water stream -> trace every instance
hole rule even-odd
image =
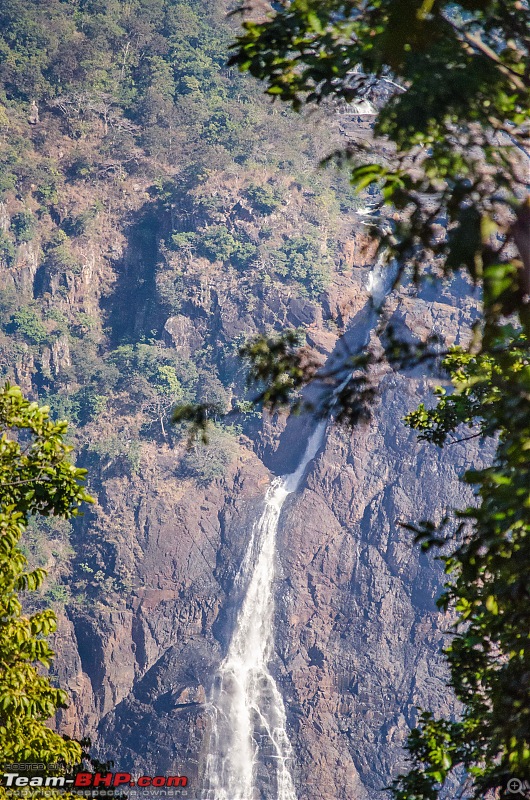
[[[274,654],[274,588],[276,553],[276,537],[281,510],[288,495],[298,489],[307,467],[322,445],[327,423],[321,421],[312,433],[297,469],[292,473],[274,480],[267,491],[262,514],[253,527],[249,543],[235,582],[234,591],[243,597],[227,653],[218,670],[210,699],[212,718],[209,753],[206,766],[203,800],[298,800],[291,770],[294,763],[294,754],[287,732],[285,708],[281,694],[269,668]],[[366,287],[372,303],[363,326],[366,343],[393,281],[395,266],[386,267],[380,258],[371,269]],[[335,392],[336,396],[350,379],[348,375]]]
[[[287,732],[283,699],[269,668],[274,649],[274,585],[276,552],[276,536],[280,514],[286,497],[298,488],[307,466],[319,450],[325,433],[325,421],[314,429],[298,468],[291,474],[274,480],[267,491],[262,514],[253,527],[251,538],[237,577],[235,589],[241,589],[245,592],[227,654],[219,667],[211,698],[212,722],[210,749],[206,767],[204,800],[296,800],[296,792],[291,772],[293,753]],[[257,768],[264,765],[267,771],[266,776],[262,775],[258,785]]]

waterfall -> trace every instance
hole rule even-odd
[[[307,466],[317,453],[323,441],[326,423],[321,421],[312,433],[297,469],[293,473],[273,480],[266,494],[262,514],[253,527],[249,543],[235,581],[234,591],[243,598],[227,653],[218,670],[210,696],[211,726],[209,754],[207,759],[202,800],[298,800],[291,772],[294,756],[287,732],[285,708],[282,697],[269,668],[274,652],[274,587],[277,530],[282,507],[288,495],[297,490]],[[372,307],[364,323],[368,329],[366,343],[372,327],[371,316],[375,318],[392,286],[396,264],[385,265],[381,257],[370,271],[366,288],[371,298]],[[336,397],[351,378],[349,374],[335,390]]]
[[[378,261],[369,272],[366,288],[371,298],[376,310],[380,309],[385,299],[387,293],[384,280],[385,278],[385,265]]]
[[[296,800],[296,792],[290,768],[293,758],[293,751],[287,734],[285,710],[282,697],[269,668],[274,649],[274,585],[277,529],[281,511],[287,496],[298,488],[307,466],[319,450],[325,433],[325,422],[321,422],[312,433],[299,466],[292,474],[274,480],[267,491],[262,514],[254,525],[249,544],[236,579],[236,586],[244,595],[227,653],[218,670],[211,696],[212,726],[210,740],[210,752],[206,765],[204,800]],[[264,773],[258,789],[258,768]]]
[[[393,283],[397,273],[397,265],[393,259],[390,263],[385,263],[384,258],[384,254],[381,254],[377,261],[372,267],[369,273],[366,288],[371,298],[375,312],[380,312],[392,288]]]

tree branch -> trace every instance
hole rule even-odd
[[[523,78],[520,74],[504,63],[493,49],[486,44],[477,36],[468,32],[463,30],[450,19],[444,16],[445,21],[451,26],[458,36],[462,37],[471,48],[479,51],[490,60],[497,64],[501,72],[503,72],[519,90],[525,91],[527,87]]]

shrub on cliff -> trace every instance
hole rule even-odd
[[[295,280],[312,296],[316,296],[324,291],[329,282],[329,258],[324,254],[320,252],[319,244],[315,236],[304,235],[290,238],[275,255],[276,272],[286,280]]]
[[[16,252],[15,246],[9,237],[2,231],[0,231],[0,262],[2,262],[9,267],[13,264]]]
[[[45,255],[43,265],[46,271],[50,275],[54,275],[68,273],[80,273],[80,266],[72,252],[69,238],[64,231],[58,229],[51,239],[45,246]]]
[[[224,262],[229,260],[232,255],[237,249],[237,239],[232,236],[225,225],[215,225],[207,229],[201,236],[198,246],[200,254],[204,256],[213,262],[218,260]]]
[[[215,426],[212,431],[207,443],[195,445],[187,452],[182,461],[181,468],[182,473],[195,479],[199,485],[204,486],[224,476],[227,467],[233,459],[237,450],[237,444],[235,438],[221,427]]]
[[[27,210],[16,213],[11,220],[10,228],[18,242],[22,243],[31,241],[34,235],[35,229],[35,218],[30,211]]]
[[[246,191],[247,196],[255,210],[264,215],[269,215],[281,207],[282,203],[282,196],[280,191],[269,185],[262,185],[250,184]]]
[[[37,345],[42,344],[48,339],[48,333],[35,309],[31,306],[23,306],[12,315],[9,328],[13,332],[18,333],[30,342]]]

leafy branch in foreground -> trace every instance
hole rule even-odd
[[[296,413],[301,409],[302,403],[299,393],[300,389],[314,378],[322,361],[316,358],[310,349],[302,345],[302,338],[299,330],[285,330],[282,334],[275,336],[258,336],[251,339],[240,349],[240,356],[246,360],[249,366],[247,381],[248,387],[259,387],[259,391],[252,402],[273,412],[283,406],[290,405],[292,411]]]
[[[448,436],[462,425],[480,427],[481,435],[496,434],[500,439],[493,465],[485,469],[466,471],[464,481],[474,488],[478,504],[454,513],[459,522],[456,531],[447,532],[448,519],[438,529],[429,522],[410,527],[425,550],[435,546],[450,551],[440,557],[450,578],[437,606],[456,615],[454,638],[446,649],[452,687],[463,706],[461,717],[456,722],[436,718],[425,712],[407,743],[414,767],[394,782],[393,793],[396,800],[435,798],[451,772],[463,767],[468,775],[466,796],[476,798],[510,796],[506,789],[510,780],[530,781],[530,591],[527,580],[530,557],[530,364],[525,340],[520,338],[508,349],[500,350],[496,355],[472,356],[457,348],[444,361],[456,391],[449,398],[442,392],[437,407],[428,411],[422,406],[407,416],[407,424],[421,432],[420,436],[443,446]]]
[[[345,342],[341,342],[332,364],[323,365],[318,354],[302,343],[303,337],[299,330],[287,329],[275,335],[258,335],[249,339],[239,350],[239,354],[248,365],[247,388],[255,393],[248,402],[253,407],[272,413],[283,409],[295,414],[310,413],[324,419],[332,414],[339,424],[353,425],[370,417],[372,405],[377,395],[377,386],[383,372],[389,369],[405,370],[423,363],[437,365],[444,354],[440,349],[437,335],[429,336],[423,341],[408,343],[400,341],[391,325],[378,327],[378,331],[383,337],[384,346],[363,346],[353,352]],[[226,411],[216,404],[180,404],[173,411],[172,420],[174,424],[187,424],[190,445],[197,439],[208,444],[208,427],[216,420],[226,420],[239,414],[239,407]],[[302,390],[310,385],[312,389],[311,395],[305,395]]]
[[[340,342],[333,357],[324,366],[315,353],[300,344],[300,332],[288,330],[274,336],[256,336],[240,349],[240,354],[249,364],[247,383],[250,389],[258,389],[251,402],[271,413],[281,408],[293,413],[308,412],[324,419],[332,414],[338,423],[352,426],[369,418],[382,374],[389,369],[404,371],[422,364],[437,365],[443,355],[437,335],[430,335],[424,341],[404,342],[398,338],[393,327],[384,323],[376,328],[381,337],[373,343],[352,350],[344,339]],[[312,390],[310,395],[303,395],[302,390],[310,384]]]
[[[372,98],[377,110],[373,142],[385,138],[388,164],[363,162],[351,171],[352,184],[360,191],[375,184],[383,202],[400,213],[371,231],[378,237],[380,254],[396,266],[396,285],[410,270],[416,284],[426,276],[449,276],[462,269],[483,289],[483,313],[472,340],[472,352],[487,351],[504,316],[512,314],[529,336],[530,328],[530,199],[524,199],[527,178],[530,69],[524,61],[529,52],[526,5],[518,1],[490,3],[485,7],[475,2],[375,0],[369,4],[336,0],[293,0],[256,21],[246,20],[229,63],[266,82],[268,94],[300,109],[305,105],[334,101],[347,104],[364,97]],[[377,383],[372,352],[346,353],[339,384],[312,362],[308,351],[298,351],[288,332],[278,337],[259,336],[242,350],[250,364],[250,382],[259,387],[256,403],[272,410],[287,404],[296,412],[305,408],[353,423],[366,417]],[[299,400],[298,391],[314,380],[336,393],[320,395],[321,405]],[[413,365],[405,343],[392,340],[388,331],[385,346],[387,360],[397,365],[402,357]],[[328,158],[348,162],[353,155],[359,161],[359,148],[354,143]],[[431,359],[428,342],[416,347],[417,364]],[[382,81],[394,90],[383,100],[379,89]],[[362,373],[372,370],[371,379]]]
[[[373,137],[385,137],[394,149],[391,166],[367,161],[352,170],[352,182],[359,191],[375,183],[383,201],[401,213],[390,229],[377,231],[381,249],[395,258],[399,275],[412,266],[416,280],[434,263],[446,275],[464,267],[476,282],[484,281],[486,305],[485,323],[515,311],[530,325],[530,250],[529,246],[530,202],[524,199],[528,172],[528,133],[530,88],[528,8],[525,2],[472,2],[381,0],[365,3],[336,0],[295,0],[258,21],[245,21],[230,62],[267,83],[267,93],[298,108],[331,100],[346,104],[364,97],[372,98],[378,108]],[[384,102],[378,98],[378,81],[394,86],[394,93]],[[360,150],[354,144],[334,156],[347,161]],[[440,234],[440,220],[444,220],[445,232]]]
[[[288,405],[295,414],[302,410],[309,410],[309,405],[299,397],[299,390],[314,378],[321,362],[310,349],[302,345],[302,336],[300,330],[287,330],[276,336],[255,336],[240,348],[239,355],[248,362],[249,368],[247,379],[247,387],[257,389],[257,393],[250,401],[253,407],[265,408],[271,412]],[[189,427],[189,444],[198,438],[205,444],[208,444],[208,425],[215,419],[223,418],[227,419],[239,413],[239,408],[225,412],[218,404],[205,403],[201,404],[183,404],[176,407],[173,412],[172,420],[174,424],[187,423]]]
[[[62,441],[68,428],[65,421],[54,422],[49,419],[48,409],[25,399],[19,387],[7,384],[0,392],[0,726],[0,754],[3,761],[76,764],[81,760],[82,750],[78,743],[61,736],[46,725],[46,721],[67,704],[66,692],[53,686],[41,670],[50,666],[54,654],[45,638],[56,630],[56,614],[49,608],[29,616],[24,615],[18,594],[22,591],[35,591],[42,583],[46,574],[42,569],[26,571],[27,561],[18,545],[30,518],[34,514],[52,515],[67,519],[78,514],[80,504],[93,501],[83,486],[86,471],[71,464],[67,457],[72,449]]]
[[[254,339],[244,351],[251,361],[250,380],[258,385],[257,402],[274,409],[285,404],[356,423],[367,412],[385,369],[434,363],[445,355],[445,365],[455,383],[452,395],[441,394],[437,411],[420,407],[408,420],[425,438],[442,445],[464,423],[474,435],[497,437],[497,452],[491,468],[466,473],[465,482],[475,488],[477,506],[455,513],[456,530],[439,530],[431,521],[413,528],[424,546],[444,545],[448,584],[439,604],[456,614],[456,633],[447,651],[452,688],[464,706],[459,720],[437,720],[426,711],[409,739],[412,770],[395,781],[392,791],[396,800],[436,800],[452,774],[461,784],[461,797],[484,798],[505,794],[509,778],[530,779],[530,668],[528,604],[530,476],[530,203],[527,193],[530,74],[527,2],[519,0],[459,0],[373,0],[365,2],[338,0],[297,0],[276,6],[258,21],[245,20],[230,63],[266,82],[268,94],[300,109],[305,104],[335,101],[346,104],[364,97],[375,103],[374,144],[385,138],[385,163],[358,163],[356,143],[330,158],[347,162],[356,157],[351,180],[359,191],[375,185],[383,202],[399,213],[376,232],[381,254],[396,265],[398,281],[410,270],[416,284],[427,274],[448,277],[461,270],[482,290],[482,313],[467,352],[456,350],[443,354],[433,341],[411,346],[379,328],[379,343],[345,355],[328,369],[312,364],[290,336]],[[381,81],[396,88],[385,100],[379,90]],[[316,394],[298,395],[308,382]],[[504,326],[510,316],[513,328]]]

